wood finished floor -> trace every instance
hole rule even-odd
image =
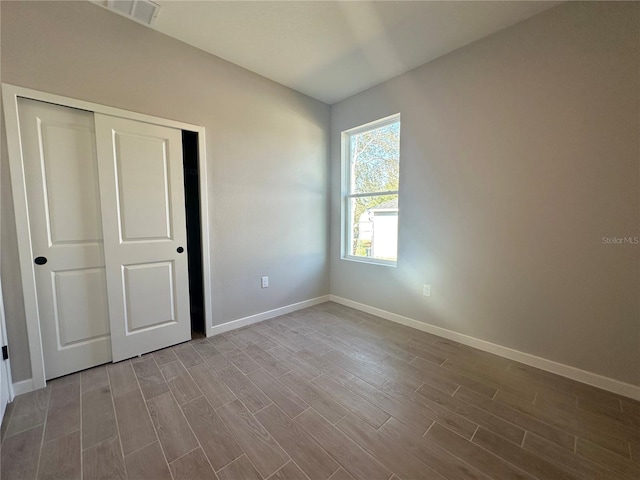
[[[49,382],[47,388],[20,396],[9,407],[2,426],[1,479],[7,479],[216,479],[330,480],[465,479],[575,479],[638,480],[640,476],[640,403],[332,303],[327,303],[208,339],[200,339],[125,362],[98,367]]]

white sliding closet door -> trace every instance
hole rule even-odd
[[[189,340],[191,336],[190,321],[184,190],[181,130],[95,113],[95,119],[106,272],[113,360],[117,361]]]
[[[30,249],[36,288],[46,380],[112,361],[104,261],[93,113],[85,111],[27,99],[18,99],[20,134],[31,241],[31,245],[19,245],[21,249]]]

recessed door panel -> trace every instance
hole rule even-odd
[[[107,321],[108,307],[104,261],[93,113],[32,100],[18,99],[20,131],[33,257],[42,257],[34,266],[37,298],[46,380],[111,361],[110,325]]]
[[[175,323],[177,317],[175,309],[174,286],[174,275],[173,262],[159,262],[150,264],[129,265],[123,266],[123,277],[126,317],[127,334]]]
[[[42,117],[38,123],[38,131],[41,151],[40,156],[42,161],[43,187],[46,193],[45,197],[49,239],[51,244],[94,242],[102,242],[99,197],[97,187],[97,166],[95,159],[83,152],[90,152],[94,150],[95,138],[91,123],[84,126],[73,122],[61,123]]]
[[[95,118],[101,199],[113,359],[117,361],[186,341],[191,338],[190,323],[183,166],[182,161],[182,134],[181,130],[96,113]]]
[[[58,333],[60,349],[69,348],[83,342],[95,342],[109,336],[110,326],[109,328],[108,308],[106,296],[106,286],[105,269],[101,267],[80,270],[53,272],[54,301],[56,306],[55,316]]]
[[[119,221],[120,235],[123,242],[167,239],[171,238],[170,218],[171,212],[169,198],[169,164],[167,156],[167,139],[150,136],[136,135],[116,130],[113,134],[115,149],[116,184],[119,213]]]

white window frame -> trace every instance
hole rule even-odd
[[[352,136],[392,124],[401,122],[401,115],[398,113],[342,132],[341,137],[341,170],[342,174],[341,203],[341,259],[345,260],[385,266],[396,267],[398,260],[398,252],[395,261],[353,255],[349,254],[352,241],[351,215],[349,203],[352,198],[388,195],[394,194],[398,196],[399,201],[399,190],[389,191],[370,193],[361,193],[355,194],[351,193],[351,155],[350,140]],[[398,209],[398,220],[400,214]]]

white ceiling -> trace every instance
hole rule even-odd
[[[356,1],[189,1],[155,0],[161,7],[152,28],[324,102],[332,104],[497,31],[528,18],[562,2],[514,1]]]

